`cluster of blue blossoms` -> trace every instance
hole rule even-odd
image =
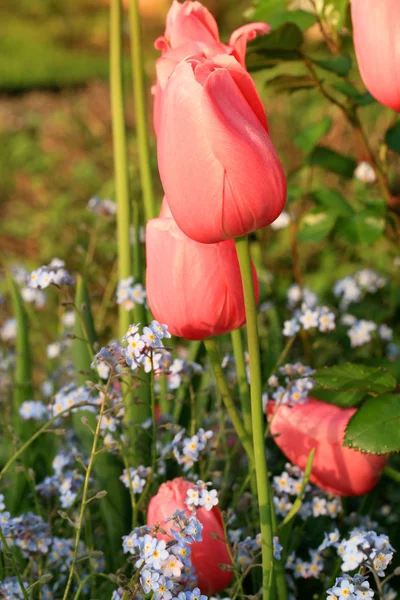
[[[26,287],[34,289],[44,289],[52,285],[59,287],[66,285],[74,285],[74,280],[65,268],[65,262],[59,259],[55,258],[48,265],[42,266],[35,270],[31,273]]]
[[[134,556],[135,566],[141,572],[136,592],[145,594],[154,593],[153,600],[169,600],[174,597],[180,600],[207,600],[207,596],[202,595],[199,589],[195,587],[196,583],[196,575],[191,563],[191,544],[202,541],[202,525],[195,515],[195,510],[189,514],[184,510],[177,510],[170,518],[166,519],[166,523],[172,521],[173,525],[169,530],[170,540],[166,542],[165,539],[159,540],[156,536],[159,527],[139,527],[123,538],[123,551]],[[116,600],[120,598],[119,591],[115,591],[111,600]],[[211,510],[214,505],[214,500],[208,508],[207,502],[202,505],[207,510]],[[214,497],[212,489],[210,493]],[[198,482],[203,486],[203,482]]]
[[[199,459],[201,453],[206,450],[208,442],[213,436],[213,431],[206,431],[201,427],[196,434],[190,437],[185,437],[186,430],[182,429],[176,434],[172,441],[172,453],[179,465],[183,465],[183,471],[188,471]]]
[[[280,405],[286,404],[292,406],[296,404],[304,404],[309,397],[315,383],[311,376],[315,372],[311,368],[299,362],[293,364],[288,363],[279,368],[278,375],[272,375],[268,380],[268,385],[270,389],[269,393],[263,393],[263,406],[266,407],[269,397]]]

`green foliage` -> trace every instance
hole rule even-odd
[[[330,130],[332,125],[332,120],[328,117],[323,118],[323,119],[311,124],[304,129],[298,134],[294,138],[293,140],[296,146],[298,147],[306,153],[310,153],[318,143],[321,138],[327,134]]]
[[[363,451],[368,453],[381,454],[396,452],[400,451],[400,394],[385,394],[385,395],[373,398],[369,398],[365,403],[355,414],[351,419],[347,427],[344,444],[345,446]]]
[[[351,217],[353,214],[353,210],[341,193],[336,190],[329,188],[320,188],[322,189],[315,190],[312,194],[313,199],[321,206],[333,213],[339,216],[347,217]]]
[[[309,165],[318,166],[342,176],[346,178],[352,178],[356,165],[356,161],[351,158],[324,146],[317,146],[308,159]]]
[[[396,385],[396,381],[392,375],[385,370],[360,364],[350,363],[341,364],[317,370],[313,377],[320,386],[331,390],[342,391],[358,391],[368,393],[380,394],[395,390]]]
[[[338,232],[348,243],[360,244],[371,243],[379,239],[384,231],[385,225],[385,221],[383,217],[375,212],[376,211],[366,209],[341,222]]]
[[[395,152],[400,153],[400,121],[396,121],[398,122],[386,131],[385,138],[385,142],[389,148]]]
[[[375,102],[375,100],[369,92],[361,93],[352,85],[346,81],[342,81],[335,83],[333,87],[346,96],[350,100],[355,104],[361,106],[365,106]]]
[[[13,312],[17,323],[16,354],[16,361],[14,377],[14,387],[13,404],[17,410],[23,402],[33,398],[32,374],[31,353],[29,338],[29,325],[27,316],[23,301],[16,283],[9,273],[7,277],[12,300]]]
[[[352,66],[352,62],[350,56],[346,55],[337,55],[333,57],[328,59],[313,59],[314,64],[325,70],[329,71],[341,76],[347,76]]]
[[[321,241],[326,238],[333,229],[335,225],[337,216],[334,212],[331,213],[319,208],[315,208],[307,213],[301,220],[297,238],[301,242],[312,242],[316,243]]]
[[[304,32],[316,23],[316,16],[309,12],[302,10],[294,10],[290,11],[280,12],[275,12],[268,18],[268,22],[274,30],[285,23],[293,23],[298,26],[301,31]]]
[[[79,314],[76,315],[74,332],[75,338],[72,345],[72,352],[76,373],[77,380],[79,385],[83,385],[87,379],[92,380],[95,378],[94,372],[91,367],[93,352],[93,346],[97,339],[90,305],[90,301],[86,281],[82,276],[78,276],[76,285],[75,306]]]
[[[299,59],[299,55],[298,50],[303,42],[303,35],[301,29],[294,23],[285,23],[276,29],[274,29],[267,35],[257,38],[248,45],[248,50],[246,58],[246,64],[249,70],[258,70],[272,67],[279,61],[291,61]]]

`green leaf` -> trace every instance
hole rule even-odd
[[[76,374],[76,378],[79,385],[84,385],[86,380],[96,380],[96,373],[91,368],[92,358],[92,354],[90,350],[93,346],[97,339],[93,320],[91,312],[90,300],[86,283],[82,276],[78,275],[77,279],[75,301],[75,305],[81,317],[76,314],[74,333],[76,337],[73,342],[72,347],[72,351]]]
[[[355,391],[380,394],[392,391],[396,388],[397,383],[394,377],[386,371],[382,369],[354,363],[345,363],[330,367],[326,367],[318,370],[314,373],[313,377],[318,384],[323,388],[340,391]]]
[[[361,106],[370,104],[376,101],[369,92],[361,93],[354,87],[350,84],[346,82],[336,82],[333,87],[342,93],[350,99],[356,104]]]
[[[329,188],[322,188],[318,190],[315,190],[312,194],[315,201],[326,209],[335,212],[338,216],[350,217],[354,214],[353,210],[342,195],[336,190]]]
[[[309,12],[302,10],[295,10],[291,11],[276,12],[269,17],[268,22],[273,30],[285,23],[295,23],[303,33],[305,31],[317,22],[317,19],[315,15]]]
[[[341,220],[338,228],[338,232],[347,242],[356,244],[371,243],[379,239],[384,231],[385,225],[385,221],[383,217],[377,215],[375,211],[365,210],[355,214],[349,219]]]
[[[14,375],[13,406],[16,412],[23,402],[33,398],[31,353],[29,339],[29,325],[27,316],[23,301],[16,282],[12,279],[11,275],[7,274],[8,283],[11,296],[13,313],[16,320],[17,326],[15,369]]]
[[[336,221],[337,215],[318,208],[312,210],[302,218],[297,236],[298,241],[303,242],[309,242],[318,243],[327,237],[334,227]]]
[[[395,125],[391,127],[386,131],[385,138],[385,142],[390,149],[400,154],[400,120]]]
[[[292,93],[304,89],[309,89],[315,87],[315,83],[312,78],[307,75],[298,75],[282,74],[284,75],[279,75],[265,82],[268,89],[274,88],[273,89],[276,94],[285,92]]]
[[[356,165],[356,161],[353,159],[324,146],[317,146],[308,159],[309,164],[322,167],[337,174],[347,178],[352,178]]]
[[[303,35],[301,30],[295,23],[284,23],[284,24],[275,29],[273,29],[266,35],[257,38],[249,44],[249,52],[255,51],[263,51],[266,53],[273,50],[286,51],[290,51],[297,50],[301,45],[303,41]]]
[[[349,72],[351,68],[352,63],[351,59],[349,55],[339,55],[329,59],[312,59],[314,63],[318,66],[323,69],[341,76],[346,76]]]
[[[388,394],[381,396],[368,399],[365,403],[355,414],[350,420],[345,433],[344,446],[370,453],[379,454],[383,454],[400,451],[400,394]]]
[[[251,21],[267,21],[269,24],[271,16],[278,12],[282,12],[285,8],[286,4],[285,0],[259,0],[255,9],[250,9],[246,17]]]
[[[350,391],[330,390],[318,387],[317,387],[312,390],[312,396],[318,399],[327,403],[332,404],[344,408],[357,406],[362,402],[366,395],[364,391],[356,392],[358,391]]]
[[[310,153],[322,137],[327,134],[330,130],[332,125],[332,120],[328,117],[326,117],[321,120],[308,126],[295,136],[293,140],[296,146],[298,147],[306,153]]]
[[[258,70],[272,67],[282,61],[291,61],[301,59],[298,50],[303,41],[303,35],[301,29],[293,23],[286,23],[275,29],[270,31],[270,33],[264,36],[260,36],[248,44],[246,56],[246,65],[249,70]]]

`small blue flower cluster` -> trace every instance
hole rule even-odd
[[[234,546],[235,554],[235,561],[239,569],[243,571],[247,569],[261,553],[261,534],[257,534],[256,538],[254,539],[248,535],[243,541],[236,542]],[[281,552],[283,548],[279,541],[278,536],[273,536],[273,555],[276,560],[281,560]],[[232,542],[232,536],[228,535],[231,539]]]
[[[293,506],[293,498],[300,494],[303,484],[303,472],[296,466],[286,463],[285,470],[278,476],[274,476],[272,485],[274,492],[273,498],[276,514],[282,517],[286,516]],[[297,514],[304,520],[311,516],[315,518],[322,516],[328,516],[333,519],[336,518],[342,509],[340,498],[337,496],[324,497],[320,489],[308,484],[305,489],[306,494],[304,498],[300,509]]]
[[[70,407],[72,412],[76,412],[78,410],[86,410],[92,412],[96,412],[96,406],[100,403],[99,396],[93,396],[93,392],[84,386],[77,387],[73,384],[62,387],[54,397],[52,403],[47,406],[53,418]],[[71,408],[81,403],[86,403],[88,404],[77,408]]]
[[[201,451],[202,453],[207,447],[208,442],[213,436],[213,431],[206,431],[201,427],[196,434],[190,437],[185,437],[186,429],[181,429],[173,438],[171,446],[172,452],[179,465],[183,465],[183,471],[188,471],[199,459]]]
[[[213,507],[217,505],[219,501],[216,489],[208,489],[211,484],[213,483],[209,482],[206,483],[201,480],[198,480],[193,488],[190,488],[187,492],[187,497],[185,503],[189,508],[204,507],[207,511],[211,511]]]
[[[379,275],[377,272],[371,269],[362,269],[351,276],[347,276],[337,281],[334,285],[333,292],[336,297],[341,299],[340,308],[344,311],[352,303],[358,303],[368,294],[376,293],[380,289],[381,289],[387,284],[387,280]]]
[[[184,510],[177,510],[167,521],[173,521],[174,525],[170,530],[171,541],[158,540],[156,535],[158,528],[139,527],[123,538],[123,546],[124,552],[134,555],[136,568],[140,569],[140,588],[136,591],[146,594],[153,593],[154,600],[169,600],[174,597],[184,600],[207,600],[207,596],[202,596],[197,587],[190,592],[178,591],[183,586],[195,585],[196,578],[190,559],[192,543],[202,541],[202,525],[193,512],[189,517]]]
[[[11,273],[14,280],[20,287],[20,292],[22,297],[25,302],[30,303],[34,305],[36,309],[41,309],[45,307],[46,301],[46,297],[44,293],[40,290],[27,287],[27,283],[29,279],[29,273],[23,266],[19,265],[13,265],[11,268]]]
[[[172,363],[168,370],[169,372],[167,379],[168,381],[168,389],[171,391],[178,389],[180,386],[184,377],[190,377],[195,374],[199,374],[203,373],[203,369],[201,365],[195,362],[189,363],[185,359],[181,358],[175,358]]]
[[[128,311],[132,310],[136,303],[137,304],[144,305],[146,298],[146,292],[142,284],[138,283],[134,284],[134,278],[135,277],[131,276],[127,278],[120,280],[117,287],[116,298],[117,304],[121,305]]]
[[[54,285],[58,287],[65,285],[72,285],[76,282],[74,280],[65,268],[65,262],[59,259],[55,258],[48,265],[39,267],[30,274],[27,286],[28,288],[37,289],[44,289],[51,285]]]
[[[0,598],[3,600],[23,600],[24,596],[19,583],[16,577],[7,577],[4,581],[0,581]],[[22,582],[26,590],[30,585],[26,582]]]
[[[381,577],[385,577],[385,571],[393,559],[394,550],[389,541],[388,535],[378,534],[374,531],[363,531],[359,529],[351,530],[349,539],[343,540],[337,547],[337,551],[342,559],[342,570],[346,572],[355,570],[361,566]]]
[[[76,461],[76,451],[69,453],[61,452],[55,456],[52,462],[52,466],[56,474],[50,476],[46,476],[42,482],[36,485],[36,489],[41,496],[48,497],[59,495],[62,508],[69,508],[74,502],[83,483],[84,477],[78,470],[72,468]]]
[[[305,561],[299,558],[296,558],[294,553],[290,554],[287,559],[286,566],[287,569],[292,571],[294,578],[301,578],[305,579],[314,578],[318,579],[323,569],[324,565],[321,553],[317,550],[309,549],[309,560]]]
[[[359,574],[357,574],[352,577],[347,575],[336,578],[335,585],[327,590],[327,600],[357,600],[374,597],[374,592],[370,589],[370,585],[366,578]]]
[[[19,410],[19,414],[23,420],[47,420],[50,415],[49,411],[45,404],[40,401],[26,401],[21,404]]]
[[[318,306],[318,297],[306,287],[303,288],[297,284],[293,284],[289,289],[287,293],[287,306],[293,313],[292,319],[284,321],[284,327],[282,332],[285,337],[290,337],[298,333],[302,329],[306,330],[318,328],[320,332],[329,332],[335,330],[335,315],[327,306]]]
[[[154,319],[149,326],[143,327],[142,335],[139,332],[139,325],[131,325],[123,339],[127,344],[122,353],[128,365],[133,371],[142,366],[144,367],[144,371],[148,373],[152,370],[156,371],[160,370],[164,371],[168,371],[172,361],[172,357],[170,352],[164,349],[162,339],[172,337],[168,330],[168,326],[161,324]]]
[[[310,377],[315,371],[309,367],[298,362],[293,364],[288,363],[279,368],[279,374],[284,376],[284,382],[280,382],[278,375],[272,375],[268,380],[269,387],[276,390],[271,394],[271,398],[280,405],[285,404],[292,406],[296,404],[304,404],[307,400],[315,384],[314,380]],[[270,395],[266,393],[263,396],[263,404],[265,409]]]
[[[4,512],[0,514],[0,525],[4,536],[7,540],[7,545],[14,545],[18,547],[25,558],[37,553],[43,554],[47,554],[52,543],[52,537],[49,525],[40,517],[30,512],[12,519],[9,512]]]
[[[143,490],[146,483],[146,479],[151,472],[151,468],[149,467],[140,466],[136,468],[124,469],[123,474],[120,479],[127,488],[131,490],[133,494],[141,494]]]
[[[89,211],[99,216],[114,216],[117,212],[117,204],[109,198],[102,199],[96,196],[94,196],[88,201],[87,208]]]

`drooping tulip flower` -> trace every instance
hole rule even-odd
[[[230,240],[222,243],[214,244],[200,244],[189,238],[182,232],[172,218],[159,218],[148,221],[146,233],[146,251],[147,259],[146,288],[149,305],[154,317],[161,322],[167,324],[171,334],[191,340],[198,340],[232,331],[245,323],[245,311],[241,277],[234,242]],[[258,295],[258,283],[254,267],[253,270],[254,284]],[[168,209],[165,202],[161,213],[165,214]]]
[[[172,214],[177,224],[187,236],[201,243],[214,243],[244,235],[267,225],[276,219],[283,209],[286,198],[286,179],[278,156],[270,138],[264,109],[252,78],[232,56],[220,55],[212,59],[193,58],[183,61],[177,66],[168,81],[163,93],[161,124],[158,139],[158,160],[160,175]]]
[[[400,2],[396,0],[352,0],[351,5],[354,43],[358,63],[363,82],[371,94],[380,102],[396,111],[400,111]]]
[[[245,25],[234,31],[229,40],[229,44],[223,44],[220,40],[217,24],[212,14],[199,2],[188,0],[182,4],[174,0],[168,13],[165,34],[155,40],[155,48],[161,51],[162,55],[156,62],[157,81],[152,90],[154,97],[154,105],[153,116],[155,132],[158,133],[159,127],[162,97],[162,92],[173,70],[181,60],[193,56],[200,56],[211,58],[219,54],[232,54],[244,67],[247,43],[258,35],[264,35],[269,32],[270,26],[265,23],[257,22]]]
[[[353,408],[343,408],[311,398],[304,404],[298,404],[292,407],[285,405],[279,406],[275,412],[274,402],[268,404],[269,416],[273,415],[270,430],[275,442],[290,461],[304,470],[311,450],[315,447],[315,453],[310,481],[329,492],[345,496],[352,496],[365,494],[375,487],[388,460],[387,456],[382,456],[367,454],[346,447],[342,445],[347,424],[357,409]]]
[[[222,570],[218,564],[232,565],[227,547],[224,541],[225,537],[221,515],[219,510],[215,505],[210,512],[203,508],[196,508],[196,516],[203,526],[201,542],[194,542],[191,546],[191,562],[196,571],[199,587],[202,593],[210,595],[223,590],[231,581],[234,572],[227,570]],[[161,485],[157,493],[150,501],[147,514],[147,525],[152,526],[160,522],[161,528],[168,532],[174,527],[173,521],[165,521],[177,510],[186,510],[189,517],[190,513],[185,503],[187,495],[187,490],[194,487],[193,484],[181,478],[177,478]],[[158,537],[167,541],[172,538],[158,533]],[[214,533],[219,539],[212,537]]]

